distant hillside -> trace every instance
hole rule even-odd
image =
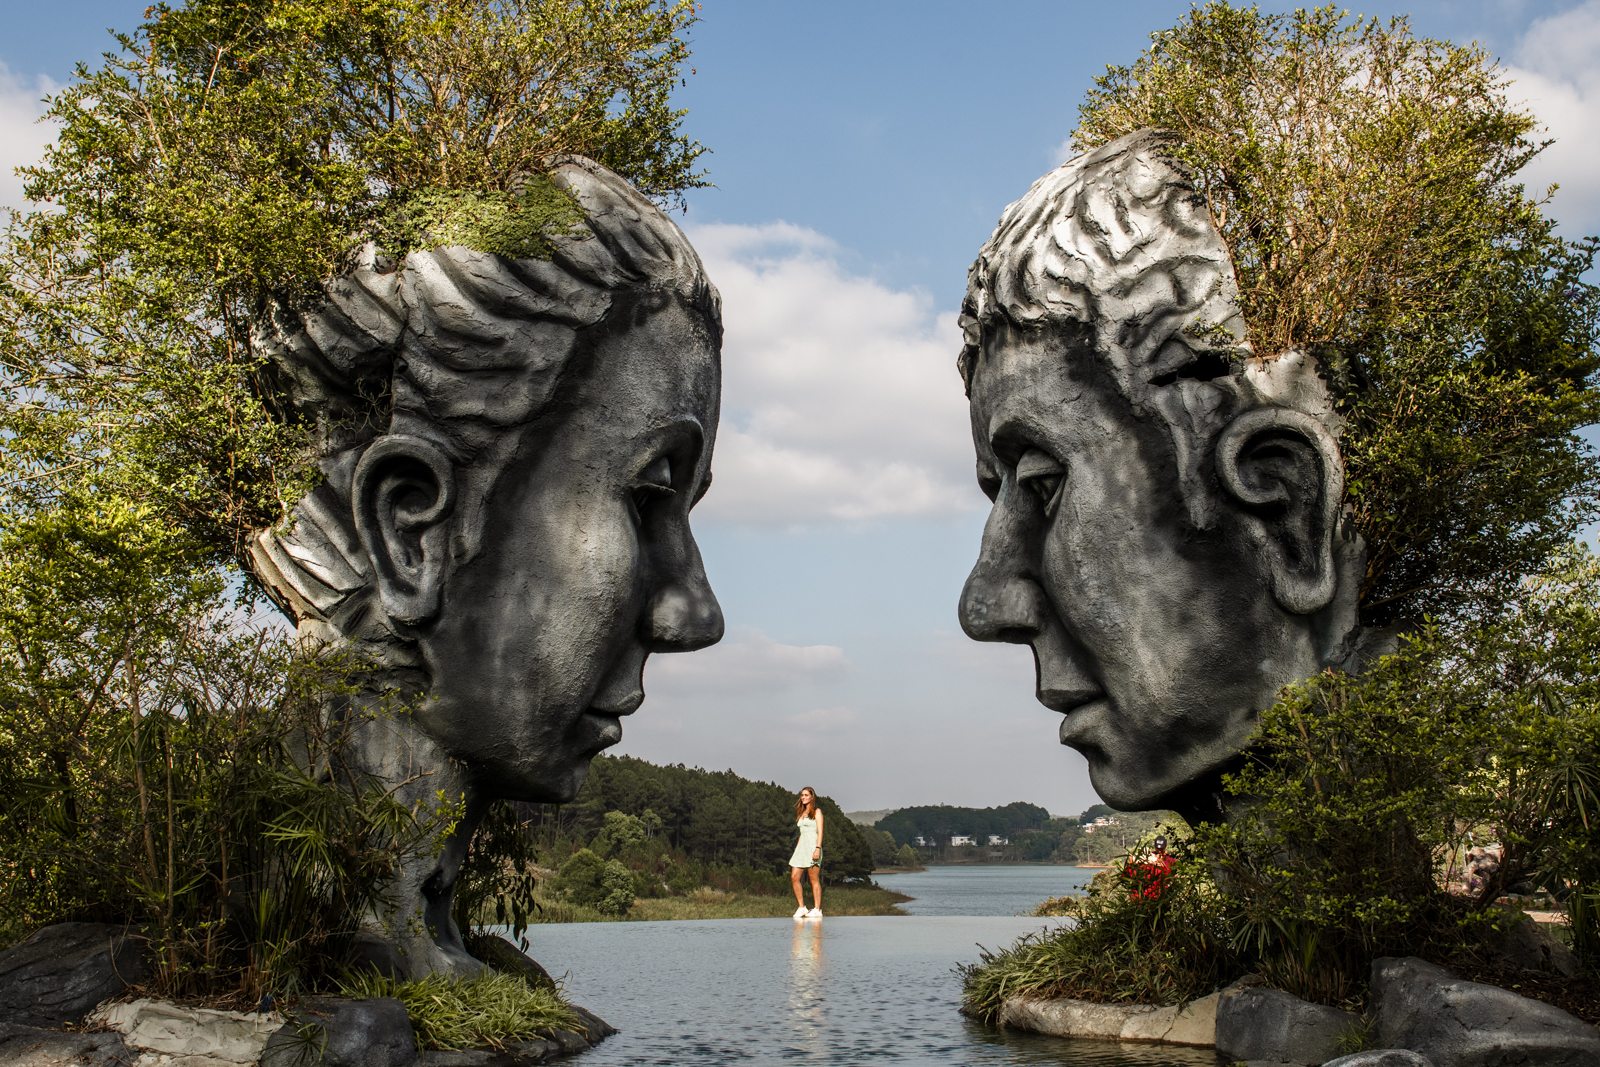
[[[1121,813],[1100,803],[1073,817],[1054,816],[1038,805],[1018,802],[1003,806],[982,809],[944,805],[911,807],[888,811],[862,831],[877,864],[1004,863],[1029,862],[1105,864],[1162,823],[1182,824],[1171,812]],[[878,812],[858,812],[847,816],[859,822]],[[899,852],[908,845],[914,850],[914,856]]]
[[[887,815],[874,824],[876,829],[890,833],[900,843],[915,843],[918,836],[930,843],[947,843],[952,836],[969,836],[985,840],[992,834],[1007,838],[1023,830],[1042,830],[1050,819],[1048,811],[1042,807],[1021,801],[1001,807],[978,809],[944,805],[915,807],[899,809]]]
[[[547,836],[557,834],[571,842],[586,842],[599,833],[608,810],[648,819],[646,812],[656,817],[671,846],[707,863],[747,865],[755,870],[788,874],[787,861],[798,839],[793,807],[798,789],[745,779],[731,771],[713,772],[681,765],[658,766],[630,756],[599,756],[592,762],[588,776],[577,798],[568,805],[518,805],[536,818]],[[861,832],[829,797],[816,797],[825,819],[824,874],[830,881],[868,879],[874,866],[871,850]]]
[[[885,816],[898,809],[876,809],[878,810],[850,812],[845,813],[845,817],[859,826],[872,826]]]

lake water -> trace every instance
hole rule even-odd
[[[979,944],[995,949],[1054,920],[947,911],[903,917],[835,917],[809,921],[763,919],[539,925],[529,929],[530,953],[565,982],[569,995],[623,1031],[575,1061],[582,1067],[684,1064],[964,1065],[994,1067],[1067,1064],[1077,1067],[1217,1067],[1212,1051],[1077,1041],[983,1027],[960,1015],[956,963],[976,961]],[[1073,874],[1073,868],[973,868],[880,878],[929,880],[896,884],[904,893],[927,887],[911,909],[1012,908],[1016,898],[1044,884],[1044,872]],[[1007,889],[999,871],[1029,879],[1027,891]],[[1030,903],[1063,891],[1056,880]]]
[[[1045,899],[1083,890],[1098,869],[1066,866],[941,866],[914,873],[877,875],[874,880],[885,887],[917,898],[901,907],[912,915],[958,915],[1015,916],[1029,912]]]

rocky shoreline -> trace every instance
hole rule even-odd
[[[1078,1000],[1009,998],[1001,1009],[999,1025],[1064,1037],[1213,1047],[1233,1064],[1326,1067],[1592,1067],[1600,1063],[1600,1029],[1559,1008],[1496,986],[1463,980],[1442,967],[1414,958],[1380,958],[1372,964],[1371,993],[1366,1016],[1310,1002],[1264,986],[1254,975],[1185,1007],[1094,1003]],[[1367,1051],[1345,1053],[1353,1045]]]
[[[1147,1004],[1105,1004],[1062,998],[1008,998],[1000,1008],[998,1025],[1071,1038],[1213,1047],[1233,1064],[1341,1067],[1592,1067],[1600,1064],[1600,1029],[1558,1006],[1491,984],[1467,980],[1437,965],[1415,958],[1374,960],[1366,1015],[1304,1001],[1250,976],[1182,1008]],[[1577,958],[1529,917],[1508,926],[1492,953],[1497,967],[1531,985],[1574,979],[1580,972]],[[1341,1055],[1352,1047],[1370,1046],[1373,1051]]]
[[[545,1063],[586,1050],[619,1031],[584,1009],[573,1006],[581,1031],[556,1030],[541,1038],[506,1043],[504,1049],[420,1050],[404,1005],[394,998],[306,997],[285,1015],[274,1011],[240,1012],[192,1007],[154,998],[124,999],[146,974],[141,940],[120,927],[69,922],[42,929],[0,955],[0,1067],[364,1067],[517,1067]]]

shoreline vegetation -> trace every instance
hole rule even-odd
[[[541,909],[535,924],[602,922],[639,922],[760,918],[790,918],[794,911],[792,895],[724,891],[706,888],[680,896],[636,899],[626,913],[612,914],[564,900],[539,897]],[[877,886],[857,887],[825,888],[823,896],[823,911],[827,917],[862,916],[901,916],[909,914],[897,905],[915,898]]]
[[[984,809],[941,805],[849,812],[845,817],[855,823],[871,852],[876,871],[899,871],[950,865],[1042,865],[1101,867],[1114,863],[1135,841],[1152,830],[1178,825],[1177,815],[1168,811],[1120,812],[1100,803],[1075,816],[1054,816],[1041,806],[1022,802]]]

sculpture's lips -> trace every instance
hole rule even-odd
[[[1087,701],[1067,710],[1060,724],[1058,735],[1061,744],[1077,747],[1076,742],[1084,738],[1093,728],[1096,721],[1102,718],[1097,712],[1104,712],[1110,705],[1102,698]]]
[[[1049,709],[1065,714],[1069,714],[1087,704],[1104,698],[1105,693],[1097,688],[1088,689],[1076,688],[1069,689],[1057,688],[1044,688],[1037,691],[1037,699]]]
[[[586,710],[588,714],[606,717],[613,717],[629,715],[636,711],[643,703],[645,696],[642,690],[635,690],[624,698],[609,704],[593,704]]]
[[[605,713],[591,708],[581,716],[577,725],[576,736],[581,750],[595,752],[618,743],[622,737],[622,729],[617,715]]]

